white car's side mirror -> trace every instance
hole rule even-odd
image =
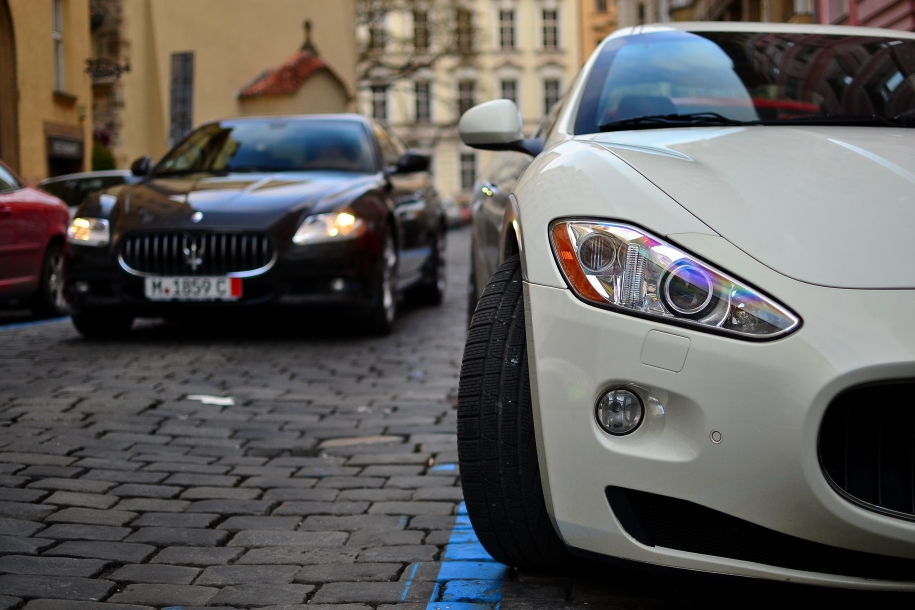
[[[523,123],[519,109],[512,100],[502,99],[482,103],[466,111],[459,121],[459,132],[464,143],[471,147],[486,150],[512,150],[522,152],[536,156],[543,149],[543,140],[525,139],[522,131]]]

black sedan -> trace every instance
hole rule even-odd
[[[401,293],[431,304],[440,304],[444,290],[444,219],[428,172],[429,156],[408,152],[384,126],[357,115],[315,115],[309,116],[226,120],[203,125],[180,142],[155,167],[147,156],[131,167],[142,181],[93,194],[78,210],[69,228],[69,267],[66,291],[76,328],[85,336],[106,338],[128,332],[135,317],[179,318],[212,311],[267,306],[323,307],[353,313],[368,332],[390,333]]]

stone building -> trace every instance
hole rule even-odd
[[[118,167],[127,167],[132,160],[147,153],[157,158],[195,126],[211,120],[254,114],[306,114],[320,112],[342,112],[354,109],[356,52],[354,0],[100,0],[92,0],[94,57],[102,67],[94,75],[97,136],[109,143]],[[302,24],[310,22],[310,32],[306,35]]]
[[[85,70],[85,61],[90,55],[89,14],[88,0],[0,0],[0,158],[33,184],[46,177],[84,170],[88,165],[88,153],[92,139],[92,96],[90,79]]]
[[[386,122],[412,147],[433,153],[437,188],[442,196],[468,201],[478,173],[491,154],[464,147],[455,128],[462,113],[476,103],[505,97],[518,103],[527,133],[532,132],[549,109],[561,98],[582,64],[579,11],[581,0],[433,0],[408,2],[401,0],[360,0],[358,35],[360,49],[358,102],[362,112]]]
[[[617,9],[615,0],[579,0],[581,4],[579,8],[581,28],[580,34],[581,58],[583,62],[587,60],[601,42],[617,28]]]

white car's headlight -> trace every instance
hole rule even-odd
[[[772,338],[789,333],[800,325],[800,319],[786,308],[752,288],[658,238],[632,226],[595,220],[559,220],[550,225],[550,239],[556,259],[570,288],[579,298],[594,305],[748,338]]]
[[[68,227],[67,234],[71,242],[79,245],[92,246],[104,246],[108,244],[110,240],[110,232],[108,220],[95,218],[85,218],[79,217],[73,219]]]
[[[293,242],[300,245],[357,238],[365,232],[365,222],[347,210],[340,212],[314,215],[305,218],[293,237]]]

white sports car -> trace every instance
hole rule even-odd
[[[510,100],[487,101],[464,114],[459,127],[465,144],[481,149],[524,151],[535,157],[508,197],[499,246],[501,266],[482,292],[469,330],[461,374],[458,419],[460,470],[469,517],[486,551],[505,564],[540,570],[560,569],[579,556],[803,583],[873,589],[915,589],[915,128],[915,34],[876,29],[747,23],[682,23],[621,29],[601,43],[543,129],[544,140],[524,140],[517,108]]]

